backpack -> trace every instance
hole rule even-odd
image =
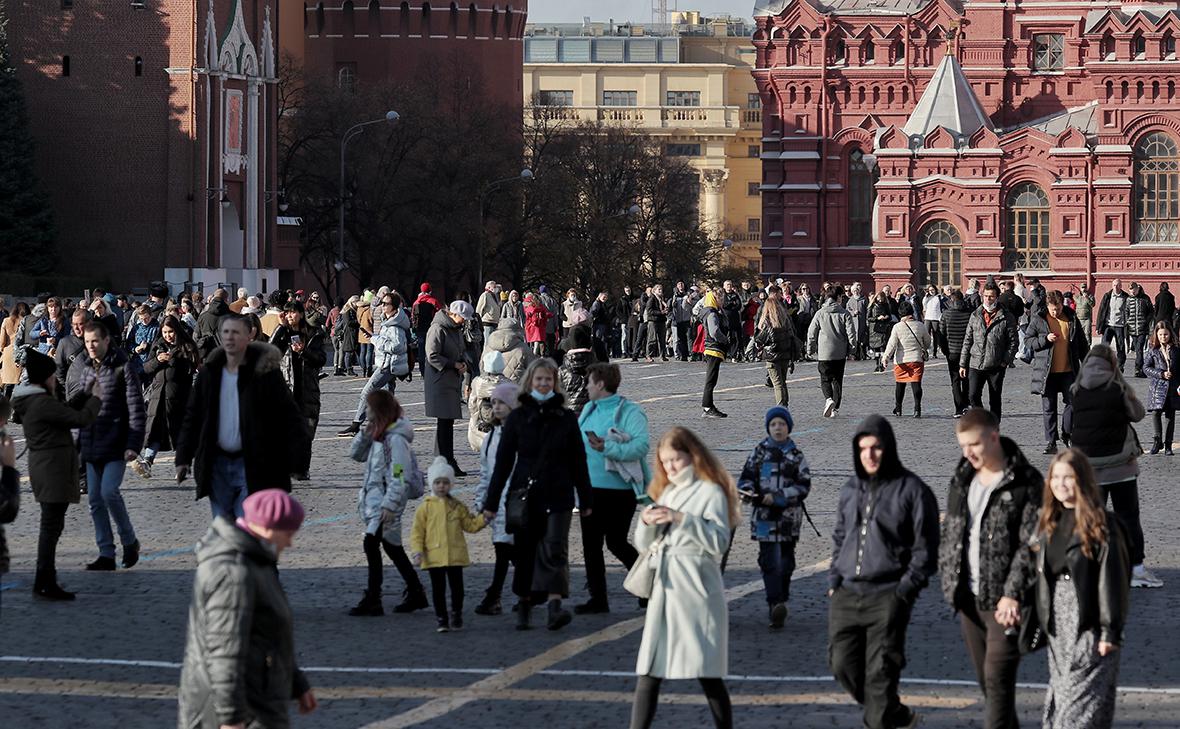
[[[402,473],[408,499],[419,499],[425,494],[425,476],[421,470],[412,449],[410,449],[409,473]],[[385,460],[385,469],[388,475],[394,472],[389,448],[382,448]]]
[[[491,397],[480,398],[478,405],[475,422],[477,430],[482,433],[490,433],[494,428],[494,418],[492,412]]]

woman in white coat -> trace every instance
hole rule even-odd
[[[686,428],[674,427],[661,438],[657,451],[657,471],[647,491],[654,503],[642,511],[634,542],[640,551],[662,539],[652,558],[658,561],[637,662],[638,683],[632,712],[631,729],[648,729],[655,717],[661,680],[697,678],[703,687],[716,727],[726,729],[733,727],[731,702],[724,681],[728,659],[728,618],[720,562],[730,542],[731,531],[740,518],[737,494],[731,477],[697,436]]]

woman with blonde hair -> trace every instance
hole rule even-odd
[[[642,511],[635,535],[636,548],[644,550],[659,540],[649,559],[658,560],[636,667],[638,680],[632,712],[631,729],[647,729],[655,718],[661,682],[665,679],[697,679],[703,688],[716,727],[726,729],[733,727],[731,702],[723,679],[728,669],[728,616],[720,562],[729,545],[732,531],[741,518],[735,483],[716,457],[691,430],[677,426],[665,433],[657,447],[656,472],[647,490],[654,503]]]
[[[561,605],[569,593],[569,573],[568,540],[576,494],[582,517],[592,516],[593,499],[586,454],[576,415],[565,406],[557,365],[549,358],[534,360],[526,370],[520,384],[519,406],[505,418],[483,509],[489,523],[500,509],[502,491],[507,487],[506,531],[514,536],[516,558],[512,589],[519,599],[516,610],[518,631],[529,629],[531,606],[548,603],[548,630],[558,630],[571,622],[572,614]],[[524,509],[513,510],[514,496],[524,491]]]
[[[1119,652],[1128,609],[1131,565],[1121,519],[1105,510],[1094,472],[1084,453],[1072,447],[1058,454],[1050,463],[1044,487],[1040,517],[1032,546],[1035,563],[1035,600],[1040,627],[1048,636],[1050,682],[1043,709],[1043,726],[1047,729],[1107,729],[1113,725],[1119,664]]]

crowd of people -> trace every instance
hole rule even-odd
[[[349,427],[350,457],[364,465],[357,501],[367,582],[353,617],[384,615],[384,551],[404,583],[396,614],[434,607],[439,633],[463,628],[468,535],[488,527],[496,562],[475,614],[498,617],[510,569],[516,630],[534,628],[533,610],[544,607],[544,627],[560,631],[578,615],[610,612],[605,549],[629,571],[626,584],[646,611],[631,727],[651,726],[663,679],[699,679],[716,726],[732,727],[723,571],[747,510],[750,541],[757,542],[770,630],[785,628],[812,467],[796,440],[786,380],[799,361],[815,361],[828,419],[840,416],[846,362],[873,358],[880,373],[892,364],[898,417],[908,389],[921,418],[925,364],[942,354],[947,360],[960,458],[943,515],[929,486],[902,465],[893,424],[877,414],[863,420],[852,439],[854,473],[840,490],[829,575],[829,657],[832,674],[862,709],[871,729],[914,726],[918,716],[898,698],[909,616],[920,593],[938,573],[945,599],[960,618],[965,647],[986,699],[986,727],[1016,727],[1016,668],[1022,656],[1047,646],[1051,682],[1044,706],[1045,727],[1110,727],[1130,588],[1163,585],[1146,567],[1137,482],[1141,449],[1133,424],[1153,412],[1152,454],[1171,452],[1180,377],[1174,303],[1165,283],[1153,303],[1137,284],[1115,284],[1098,305],[1086,290],[1060,293],[1018,276],[1009,282],[969,281],[966,290],[884,286],[869,296],[858,284],[793,287],[790,281],[654,286],[635,294],[598,292],[588,306],[572,288],[559,302],[542,286],[521,296],[490,281],[477,299],[463,294],[444,304],[425,282],[412,302],[387,286],[325,306],[315,292],[273,291],[267,298],[217,289],[206,299],[153,286],[143,303],[98,291],[78,302],[53,296],[0,313],[4,395],[0,400],[0,432],[14,414],[26,438],[29,478],[41,514],[34,596],[52,601],[76,598],[58,584],[55,554],[69,504],[87,495],[99,554],[87,570],[115,571],[117,531],[125,570],[138,563],[141,547],[119,489],[127,467],[150,479],[157,454],[174,449],[176,481],[194,477],[197,498],[208,498],[214,523],[201,541],[179,705],[185,724],[283,726],[289,699],[311,712],[317,701],[294,661],[291,613],[274,568],[304,519],[291,482],[308,479],[324,377],[367,377]],[[675,426],[653,442],[644,408],[622,395],[622,372],[612,358],[666,360],[670,357],[704,362],[703,417],[727,417],[712,400],[723,361],[763,361],[776,404],[765,414],[764,433],[735,478],[691,430]],[[1048,470],[1043,476],[1000,430],[1004,379],[1019,359],[1032,365],[1030,392],[1041,395]],[[425,414],[436,421],[433,461],[423,472],[414,451],[414,428],[394,393],[416,370],[424,382]],[[451,491],[464,474],[454,455],[454,430],[466,407],[468,444],[480,457],[475,499],[465,503]],[[276,646],[264,670],[291,694],[261,696],[242,673],[258,644]],[[570,609],[570,526],[580,523],[588,599]],[[0,517],[17,467],[11,439],[0,434]],[[1151,379],[1146,407],[1122,375],[1130,348],[1136,375]],[[227,620],[249,625],[249,636],[223,630]],[[0,530],[0,568],[8,565]]]

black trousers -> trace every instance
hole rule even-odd
[[[432,595],[436,616],[443,619],[449,618],[446,607],[446,591],[449,583],[451,594],[452,612],[461,613],[463,608],[464,596],[463,567],[454,566],[448,567],[434,567],[427,570],[431,581]]]
[[[407,589],[413,592],[423,592],[423,587],[416,572],[402,545],[393,545],[383,540],[380,529],[375,535],[365,534],[363,541],[363,548],[366,556],[368,569],[368,591],[375,595],[380,595],[382,590],[384,569],[384,565],[381,554],[382,548],[394,564],[405,583]]]
[[[628,539],[636,507],[636,498],[631,490],[623,490],[595,488],[592,515],[580,517],[585,566],[589,592],[592,600],[607,601],[606,569],[603,549],[604,545],[629,570],[638,557],[638,553]]]
[[[708,354],[704,356],[706,372],[702,402],[702,408],[707,409],[715,407],[714,402],[714,392],[719,376],[719,370],[722,359]]]
[[[630,729],[647,729],[652,725],[658,705],[659,690],[663,679],[641,674],[638,678],[630,725]],[[705,694],[715,726],[719,729],[733,729],[732,706],[729,694],[722,678],[699,678],[698,680]]]
[[[49,575],[54,575],[56,570],[56,550],[60,537],[64,530],[65,518],[69,503],[47,503],[41,502],[40,506],[41,514],[37,553],[37,572]]]
[[[647,348],[647,356],[653,358],[657,356],[665,359],[667,355],[666,342],[667,336],[666,325],[666,321],[662,320],[650,320],[647,326],[648,335]]]
[[[842,587],[836,589],[829,603],[829,661],[834,677],[855,700],[864,707],[864,724],[867,729],[893,729],[906,723],[912,712],[900,702],[898,688],[901,672],[905,665],[905,640],[912,607],[891,588],[872,594],[859,594]]]
[[[1128,334],[1129,346],[1133,349],[1135,358],[1135,374],[1138,375],[1142,372],[1144,356],[1144,351],[1148,338],[1148,334]]]
[[[486,599],[496,601],[500,600],[510,565],[514,563],[514,551],[513,544],[497,542],[493,544],[495,560],[492,582],[486,593]]]
[[[1126,356],[1126,340],[1125,327],[1121,326],[1106,326],[1103,331],[1102,343],[1109,346],[1113,341],[1116,347],[1118,363],[1121,370],[1125,366]]]
[[[1175,426],[1175,418],[1176,412],[1174,408],[1152,411],[1153,431],[1155,440],[1159,441],[1165,446],[1170,447],[1173,441]],[[1167,421],[1165,434],[1163,422],[1164,418]]]
[[[968,384],[970,405],[974,407],[982,407],[982,396],[984,385],[987,385],[989,397],[989,408],[999,421],[1001,417],[1002,409],[1002,394],[1004,378],[1006,373],[1006,367],[998,367],[985,370],[968,369]]]
[[[947,362],[950,378],[950,384],[954,403],[955,413],[962,413],[970,406],[970,402],[967,378],[960,377],[959,372],[960,367],[959,360],[959,356],[952,353],[948,355]]]
[[[1123,521],[1130,539],[1129,549],[1132,566],[1142,565],[1145,558],[1145,542],[1141,523],[1137,479],[1129,480],[1101,486],[1104,506],[1109,500],[1112,509]]]
[[[833,399],[836,410],[840,408],[842,400],[842,384],[845,370],[846,360],[821,360],[816,364],[820,379],[821,390],[825,398]]]
[[[960,602],[960,622],[962,634],[984,695],[986,704],[985,729],[1019,729],[1016,707],[1016,685],[1020,655],[1016,636],[1005,635],[1005,628],[998,623],[991,612],[980,614],[976,607],[974,595],[967,594]]]
[[[939,352],[943,350],[942,343],[942,337],[941,333],[940,320],[929,320],[924,322],[926,325],[931,338],[932,344],[930,355],[932,359],[936,359]]]
[[[922,402],[923,390],[921,381],[918,381],[909,383],[913,394],[914,400],[915,412],[920,412]],[[900,382],[895,382],[895,409],[900,411],[903,404],[906,383]]]
[[[632,323],[629,322],[627,328],[626,346],[624,356],[628,356],[633,358],[637,358],[641,351],[639,347],[640,335],[640,331],[647,329],[644,325],[638,322]]]
[[[454,419],[442,418],[438,418],[436,426],[436,455],[442,455],[453,467],[456,463],[454,453]]]
[[[1042,392],[1042,405],[1044,436],[1047,443],[1055,443],[1058,439],[1058,418],[1057,395],[1061,394],[1063,404],[1060,433],[1062,439],[1068,439],[1072,428],[1072,394],[1070,390],[1075,380],[1073,371],[1049,374]]]
[[[676,339],[677,344],[675,354],[678,358],[687,359],[691,353],[691,344],[688,336],[690,325],[690,321],[684,321],[675,323]]]
[[[535,510],[529,513],[529,528],[525,531],[514,535],[516,556],[513,580],[513,593],[521,598],[541,597],[553,594],[568,598],[569,584],[568,538],[573,513],[567,511],[549,512]]]

